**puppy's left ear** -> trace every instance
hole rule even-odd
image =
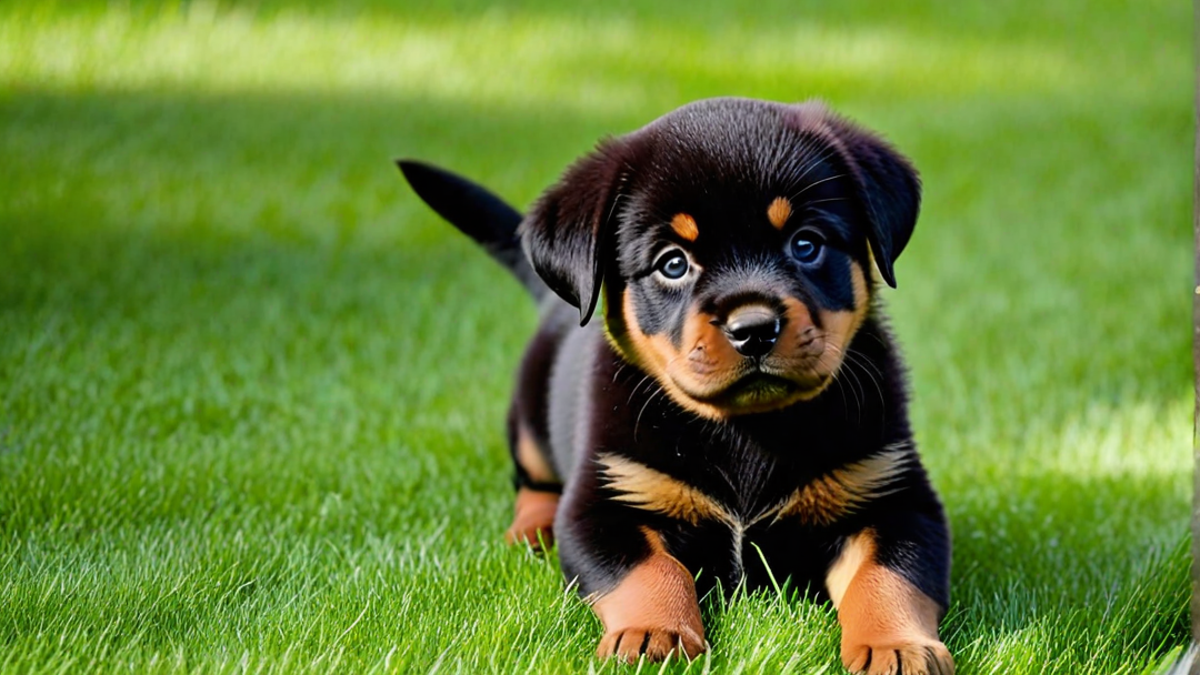
[[[521,224],[519,231],[525,251],[537,273],[557,295],[580,310],[580,325],[586,325],[594,312],[603,279],[605,246],[612,230],[614,209],[621,181],[625,143],[620,140],[610,140],[601,144],[595,152],[579,160],[566,171],[560,180],[537,200]]]
[[[853,166],[870,223],[868,239],[875,256],[875,261],[882,277],[889,286],[895,289],[894,263],[906,246],[914,229],[919,211],[921,195],[921,186],[917,172],[909,160],[876,135],[844,120],[835,118],[829,121]]]

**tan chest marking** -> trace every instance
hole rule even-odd
[[[704,520],[716,520],[732,524],[736,521],[727,509],[703,492],[684,482],[632,460],[617,455],[605,454],[599,456],[597,461],[602,465],[602,473],[608,487],[617,493],[616,500],[644,510],[655,512],[695,525]]]
[[[874,500],[891,493],[888,486],[903,474],[913,457],[912,449],[907,444],[889,449],[863,460],[834,470],[798,489],[778,508],[775,520],[794,517],[806,525],[823,526],[830,525]]]
[[[802,524],[821,526],[830,525],[876,498],[889,494],[888,486],[905,471],[913,455],[910,447],[906,444],[882,452],[865,460],[844,466],[814,480],[777,503],[749,516],[741,516],[702,491],[682,481],[630,459],[612,454],[599,455],[598,459],[606,486],[617,493],[614,499],[640,509],[657,513],[693,524],[706,520],[722,522],[739,531],[769,518],[776,522],[785,518],[798,518]]]

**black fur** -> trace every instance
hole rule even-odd
[[[466,179],[432,165],[412,160],[398,160],[397,164],[416,193],[441,216],[458,227],[464,233],[483,246],[490,255],[512,272],[536,299],[546,295],[547,288],[521,253],[517,230],[522,218],[520,213],[486,189]]]
[[[575,164],[536,202],[518,230],[533,267],[559,297],[545,299],[542,324],[522,363],[510,424],[525,424],[565,487],[554,525],[564,572],[584,595],[607,592],[651,552],[641,529],[648,526],[694,575],[701,593],[719,583],[727,591],[743,584],[752,589],[769,584],[764,556],[776,579],[824,593],[825,574],[848,536],[869,527],[875,531],[880,563],[898,572],[945,610],[948,604],[949,537],[942,508],[915,454],[885,492],[833,523],[814,524],[793,518],[754,520],[755,515],[822,476],[890,449],[913,447],[904,366],[876,301],[866,310],[856,298],[851,269],[870,270],[873,261],[884,281],[895,286],[894,263],[913,234],[921,191],[915,169],[886,143],[813,104],[787,105],[737,99],[715,99],[686,106],[633,133],[607,142]],[[746,303],[761,303],[780,313],[789,298],[809,311],[818,330],[826,317],[862,310],[864,317],[831,384],[809,400],[744,414],[720,395],[703,403],[730,415],[706,415],[666,394],[638,356],[632,335],[661,336],[682,350],[688,318],[698,311],[717,325]],[[712,520],[694,524],[619,502],[596,462],[601,454],[621,456],[694,487],[738,516],[742,531]],[[418,174],[401,163],[420,195],[467,234],[492,232],[497,217],[506,232],[514,217],[495,205],[493,196],[426,167]],[[695,280],[676,288],[654,275],[659,256],[676,246],[704,271]],[[824,242],[819,263],[804,265],[788,249],[800,235]],[[793,210],[785,228],[767,223],[767,205],[778,196],[788,197]],[[687,242],[669,224],[677,212],[693,215],[701,234]],[[604,288],[604,325],[575,326],[576,315],[586,325]],[[439,207],[438,196],[453,191],[456,208]],[[626,301],[634,308],[635,327],[623,311]],[[752,386],[770,376],[747,375]]]

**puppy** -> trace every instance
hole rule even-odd
[[[563,569],[604,624],[598,655],[659,660],[675,652],[693,658],[708,649],[697,599],[714,587],[755,589],[785,578],[834,602],[842,630],[841,659],[849,671],[873,673],[953,673],[953,662],[937,631],[947,606],[950,545],[945,515],[919,461],[908,419],[904,367],[876,298],[877,278],[895,287],[893,265],[911,236],[919,210],[920,186],[913,166],[881,139],[813,103],[795,105],[727,98],[691,103],[630,134],[607,140],[573,165],[523,216],[488,191],[460,177],[412,160],[398,163],[418,195],[510,269],[540,303],[542,319],[521,363],[507,429],[518,489],[509,541],[543,545],[556,538]]]

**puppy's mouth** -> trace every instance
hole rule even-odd
[[[743,414],[773,410],[817,396],[832,380],[832,374],[824,375],[813,372],[801,375],[776,373],[761,366],[748,364],[744,372],[725,385],[708,391],[689,391],[687,387],[679,386],[682,391],[697,402],[718,408],[734,414]]]

